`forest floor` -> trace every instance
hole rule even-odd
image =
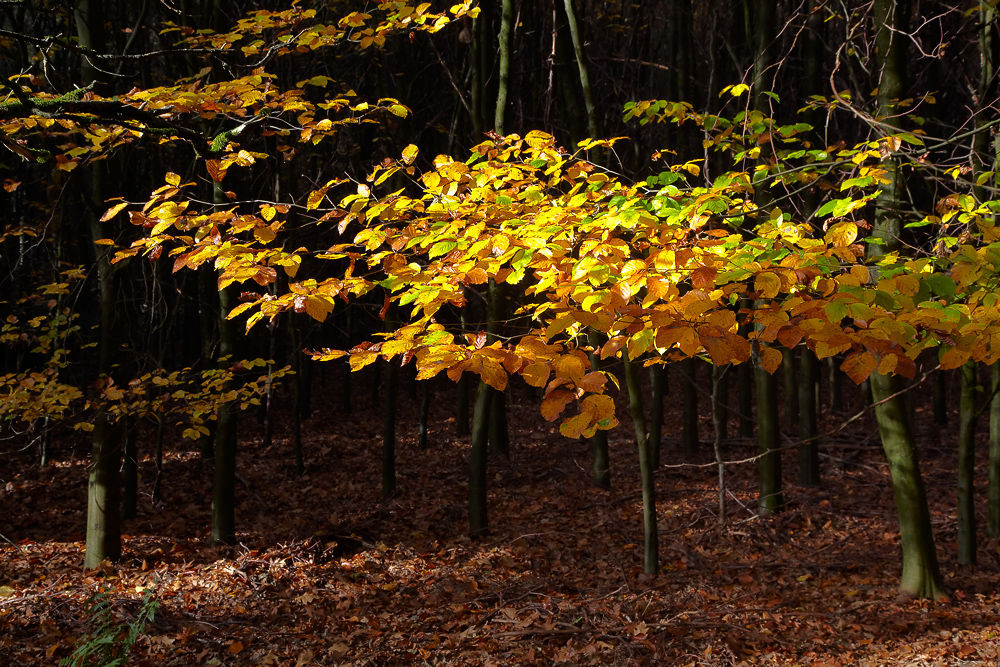
[[[755,462],[727,465],[729,520],[718,525],[717,471],[710,458],[710,420],[701,420],[705,466],[678,466],[678,400],[667,396],[668,414],[658,492],[661,570],[654,576],[643,575],[640,485],[634,440],[623,424],[611,433],[613,491],[592,488],[588,444],[561,438],[554,424],[543,421],[527,391],[513,391],[511,411],[513,457],[490,462],[490,534],[473,539],[466,535],[468,438],[455,437],[454,387],[434,382],[429,449],[416,449],[416,402],[401,394],[397,449],[398,495],[387,503],[380,498],[380,415],[357,390],[353,415],[338,412],[336,396],[319,395],[304,429],[305,475],[295,473],[287,424],[279,424],[273,446],[260,445],[261,428],[249,412],[241,425],[236,548],[209,548],[212,467],[189,442],[169,444],[163,476],[164,500],[154,506],[149,490],[156,473],[149,459],[142,460],[139,517],[125,522],[123,560],[98,570],[83,571],[87,442],[81,434],[55,439],[55,464],[39,469],[34,448],[17,451],[6,441],[0,488],[3,539],[0,543],[0,665],[56,665],[89,630],[83,604],[97,590],[108,592],[117,618],[134,618],[144,591],[152,588],[160,605],[154,621],[134,647],[134,665],[236,665],[304,667],[315,665],[807,665],[818,666],[995,665],[1000,661],[1000,557],[996,541],[980,540],[979,568],[956,566],[954,428],[936,429],[918,407],[918,436],[949,602],[902,599],[896,591],[900,570],[899,534],[888,473],[870,414],[823,442],[823,483],[818,489],[795,486],[796,451],[785,453],[785,511],[767,520],[755,517]],[[734,461],[754,455],[754,443],[736,438],[726,442],[726,457]],[[847,414],[824,416],[822,427],[830,431]],[[983,526],[985,474],[977,478]]]

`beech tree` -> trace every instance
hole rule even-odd
[[[539,411],[567,437],[592,440],[595,485],[609,485],[606,432],[620,425],[615,368],[622,367],[641,470],[646,572],[658,572],[655,483],[661,430],[685,433],[685,456],[697,456],[696,368],[703,360],[741,376],[740,427],[751,425],[747,368],[755,367],[761,515],[781,511],[781,437],[774,372],[800,351],[799,438],[801,483],[819,483],[813,362],[825,360],[856,383],[869,382],[897,503],[902,541],[902,591],[922,597],[943,597],[926,498],[900,378],[997,360],[1000,312],[994,288],[998,258],[994,161],[984,114],[962,131],[916,112],[938,102],[924,81],[908,79],[905,64],[923,43],[905,22],[902,4],[886,0],[845,16],[824,3],[804,3],[803,12],[765,2],[710,3],[698,17],[686,1],[652,6],[627,50],[619,52],[602,21],[631,28],[636,18],[611,5],[463,1],[448,7],[388,1],[337,16],[304,6],[254,11],[215,2],[204,24],[185,11],[146,30],[147,8],[113,17],[141,27],[101,40],[104,12],[99,2],[80,3],[73,14],[44,18],[50,28],[74,25],[76,40],[36,34],[10,19],[2,34],[39,58],[5,74],[0,142],[21,160],[4,187],[13,197],[72,197],[90,207],[89,247],[76,249],[93,275],[99,354],[82,383],[67,374],[68,349],[81,346],[72,309],[11,297],[4,341],[47,338],[28,362],[4,362],[5,419],[25,424],[65,419],[93,432],[87,566],[118,557],[118,475],[123,428],[137,418],[181,421],[189,439],[214,434],[213,542],[235,542],[236,410],[258,402],[285,364],[246,353],[267,322],[270,343],[286,325],[301,356],[300,322],[348,321],[347,334],[309,345],[312,359],[361,369],[384,363],[383,495],[395,493],[395,386],[399,364],[414,365],[417,381],[477,379],[469,461],[469,531],[489,528],[486,463],[490,441],[504,449],[504,393],[513,378],[540,391]],[[149,351],[126,326],[123,284],[141,280],[176,286],[172,313],[185,313],[185,299],[203,304],[185,319],[202,327],[197,353]],[[647,422],[639,368],[683,364],[687,415],[684,426]],[[977,20],[983,71],[976,109],[992,108],[992,14],[985,3],[979,20],[948,11],[932,21],[957,34]],[[404,81],[421,53],[433,53],[442,86],[411,86],[411,93],[452,120],[417,128]],[[68,294],[84,270],[62,258],[31,277],[39,293]],[[35,219],[4,229],[4,253],[35,259],[31,249],[10,249],[33,234],[55,247],[53,231]],[[340,81],[324,58],[331,51],[395,73]],[[715,370],[711,400],[723,502],[722,371]],[[823,53],[815,32],[826,21],[849,36]],[[545,66],[519,69],[514,53],[552,53]],[[54,81],[53,62],[78,64],[79,81]],[[670,99],[651,99],[649,90],[673,69]],[[718,33],[735,35],[722,63],[710,40]],[[662,23],[681,39],[655,47],[652,30]],[[141,56],[147,70],[126,76],[121,70]],[[296,392],[294,429],[301,430],[302,394]],[[598,73],[597,61],[620,68],[621,77]],[[299,355],[295,391],[306,391]],[[707,77],[695,76],[695,59],[706,62]],[[447,44],[436,35],[450,24],[454,33]],[[547,30],[523,30],[515,16]],[[482,324],[470,306],[482,301]]]

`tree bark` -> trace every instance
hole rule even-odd
[[[564,5],[578,69],[579,77],[584,99],[589,133],[591,138],[599,138],[596,116],[596,109],[591,88],[583,41],[580,32],[573,5],[573,0],[564,0]]]
[[[993,392],[990,406],[989,429],[988,482],[988,516],[987,533],[990,538],[1000,537],[1000,392],[996,391],[1000,383],[1000,362],[995,362],[991,368],[991,383]]]
[[[758,514],[763,517],[781,510],[784,504],[782,493],[782,472],[780,448],[780,432],[776,386],[773,376],[764,369],[755,358],[754,367],[756,383],[757,407],[757,426],[759,450],[758,470],[759,480]]]
[[[506,135],[505,115],[507,104],[513,34],[513,0],[502,0],[501,19],[501,24],[498,36],[499,58],[498,81],[498,93],[495,111],[494,126],[495,131],[501,135]]]
[[[975,492],[974,488],[975,466],[976,379],[976,362],[970,359],[961,368],[962,379],[960,405],[960,420],[958,450],[957,503],[958,561],[960,565],[975,565],[977,561],[977,545],[975,515]]]
[[[610,489],[611,485],[610,465],[607,430],[596,430],[590,441],[592,456],[592,482],[596,487]],[[592,330],[589,334],[589,342],[592,349],[589,354],[591,368],[594,373],[600,371],[600,358],[596,351],[599,347],[599,335]]]
[[[698,398],[696,382],[697,360],[692,357],[680,362],[681,373],[684,377],[682,407],[682,451],[685,461],[695,461],[698,457],[700,446],[698,431]]]
[[[660,364],[655,364],[649,367],[651,390],[651,399],[652,403],[650,417],[650,448],[653,467],[658,469],[660,464],[660,458],[662,443],[663,419],[663,387],[664,366]]]
[[[820,484],[820,472],[817,437],[818,433],[815,396],[816,376],[818,361],[812,351],[803,347],[800,359],[798,428],[800,441],[799,452],[799,483],[803,486],[816,486]]]
[[[644,535],[644,573],[655,574],[658,570],[658,529],[656,516],[655,471],[652,465],[649,437],[647,430],[640,383],[635,365],[627,356],[627,352],[623,352],[624,370],[626,384],[629,396],[629,410],[637,440],[642,491]]]

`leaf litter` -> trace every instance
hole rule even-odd
[[[900,598],[895,589],[900,570],[899,537],[888,474],[869,416],[824,443],[823,485],[813,489],[794,486],[795,451],[785,453],[787,510],[769,519],[756,518],[755,463],[729,465],[729,523],[718,526],[715,468],[679,465],[679,441],[669,425],[681,423],[670,399],[658,491],[661,569],[656,576],[643,575],[641,504],[635,446],[624,427],[611,432],[613,491],[590,486],[588,443],[564,438],[540,417],[528,391],[512,388],[512,459],[490,461],[490,534],[472,539],[464,533],[468,439],[456,437],[449,399],[433,406],[429,449],[416,449],[416,402],[401,399],[397,455],[398,495],[386,503],[379,498],[380,411],[316,412],[303,427],[307,473],[296,476],[286,424],[280,424],[272,447],[262,447],[251,416],[241,426],[236,547],[209,547],[212,466],[177,442],[165,458],[163,501],[154,504],[149,494],[156,474],[149,459],[141,461],[139,517],[123,522],[123,560],[83,572],[87,443],[76,434],[54,438],[57,464],[40,470],[28,449],[7,452],[9,476],[0,483],[0,503],[7,519],[0,548],[0,664],[52,665],[68,655],[87,628],[82,611],[88,597],[102,588],[111,594],[119,618],[134,619],[145,591],[152,586],[161,605],[153,624],[135,646],[132,665],[450,665],[811,665],[817,667],[998,664],[1000,647],[999,548],[996,539],[981,544],[978,569],[956,565],[953,435],[926,425],[918,432],[939,552],[951,600],[942,604]],[[730,461],[753,456],[756,443],[732,438],[725,448]],[[711,424],[706,415],[700,426],[707,456]],[[433,389],[448,397],[455,387],[442,382]]]

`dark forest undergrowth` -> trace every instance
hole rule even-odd
[[[172,442],[163,475],[164,500],[156,506],[149,494],[156,473],[149,458],[141,462],[139,517],[125,522],[124,556],[119,565],[83,572],[87,440],[78,434],[54,439],[56,464],[42,470],[33,464],[37,451],[4,442],[5,470],[0,487],[4,542],[0,542],[0,665],[56,665],[87,630],[82,605],[103,586],[123,620],[136,615],[144,589],[154,588],[161,605],[154,622],[135,647],[132,664],[141,665],[723,665],[995,665],[1000,647],[999,552],[997,542],[981,539],[978,568],[960,568],[955,563],[954,428],[933,428],[918,407],[918,434],[942,566],[952,599],[944,604],[899,598],[899,539],[887,470],[870,415],[823,441],[823,486],[811,489],[795,486],[795,450],[784,455],[787,509],[772,519],[754,517],[756,463],[729,465],[729,522],[719,526],[716,469],[710,462],[710,419],[701,422],[705,466],[678,466],[679,400],[667,397],[668,419],[658,486],[661,570],[654,578],[642,574],[642,527],[636,447],[624,425],[611,432],[613,491],[591,488],[588,444],[567,440],[540,417],[526,390],[512,392],[512,458],[490,461],[491,533],[474,539],[465,536],[468,439],[454,436],[454,385],[434,382],[429,449],[416,449],[416,402],[401,395],[397,453],[399,494],[387,503],[380,499],[380,412],[358,399],[352,416],[327,408],[336,396],[318,396],[304,430],[306,475],[296,475],[286,424],[280,424],[272,447],[259,445],[260,428],[251,413],[244,413],[240,432],[239,547],[209,548],[212,467],[190,443]],[[725,445],[730,461],[753,456],[754,442],[731,438]],[[985,447],[980,445],[979,519],[985,525]],[[827,414],[821,424],[829,431],[845,418]]]

